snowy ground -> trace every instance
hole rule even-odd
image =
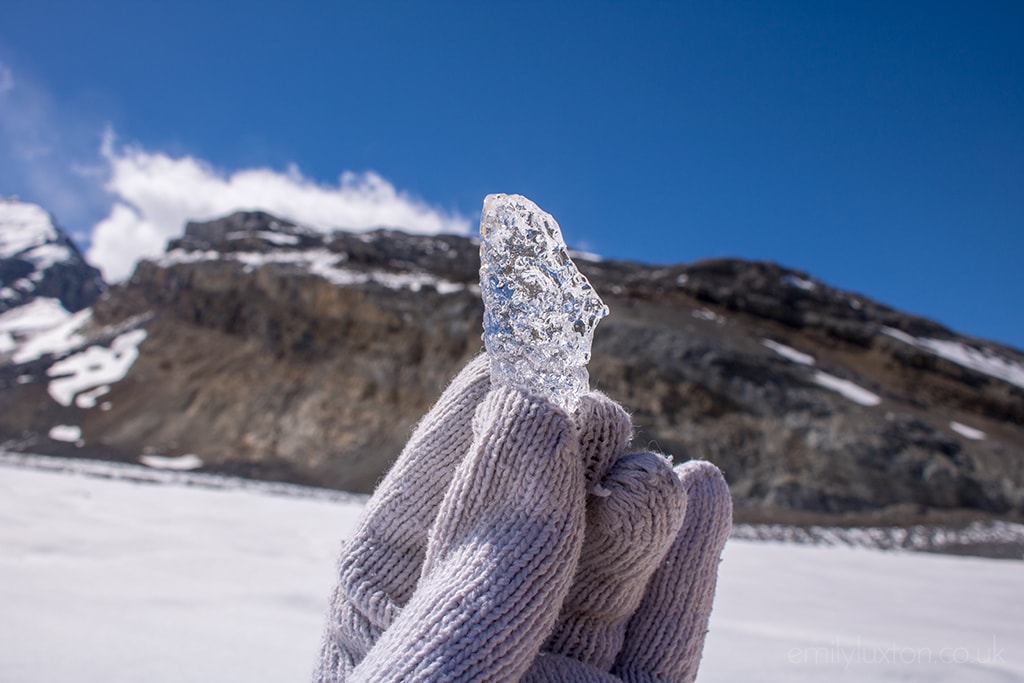
[[[338,543],[352,529],[363,502],[338,496],[301,497],[294,490],[247,484],[234,488],[212,488],[188,473],[159,473],[151,483],[13,466],[0,461],[0,683],[83,682],[260,682],[307,681],[316,651]],[[700,681],[971,681],[1024,681],[1024,562],[734,540],[727,545]]]

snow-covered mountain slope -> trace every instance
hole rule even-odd
[[[100,272],[86,263],[78,248],[70,238],[56,223],[53,217],[40,206],[10,198],[0,198],[0,313],[29,303],[38,298],[55,300],[67,311],[73,313],[92,304],[105,288]]]
[[[268,491],[268,486],[244,482],[238,489],[188,474],[149,472],[132,482],[133,468],[117,473],[107,464],[107,478],[0,465],[0,680],[27,683],[74,680],[79,683],[308,681],[319,640],[339,542],[353,530],[363,502],[359,498],[302,496],[301,489]],[[699,679],[702,683],[735,682],[928,681],[978,683],[1024,681],[1023,562],[733,540],[726,547],[711,626]]]
[[[109,404],[96,400],[108,392],[110,385],[124,378],[138,354],[138,348],[147,331],[138,328],[141,319],[123,320],[111,325],[96,324],[91,306],[107,288],[98,270],[87,264],[77,246],[49,213],[39,206],[10,198],[0,199],[0,385],[7,394],[19,393],[35,406],[16,400],[4,406],[0,419],[8,448],[43,435],[54,444],[82,445],[81,428],[64,417],[61,409],[71,407],[104,409]]]
[[[106,287],[98,270],[88,265],[76,245],[42,207],[12,198],[0,199],[0,360],[19,365],[30,363],[48,354],[59,356],[83,344],[86,340],[79,333],[89,322],[91,315],[89,308]]]

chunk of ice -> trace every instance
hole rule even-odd
[[[589,377],[586,366],[590,359],[594,329],[599,321],[608,314],[608,309],[570,257],[557,222],[530,200],[519,195],[492,194],[485,197],[481,222],[481,291],[485,307],[483,339],[490,359],[492,382],[545,397],[568,412],[574,410],[581,395],[589,390]]]

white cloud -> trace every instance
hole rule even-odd
[[[441,211],[401,191],[376,173],[343,173],[336,185],[320,184],[303,176],[295,165],[283,172],[261,167],[222,173],[203,160],[188,156],[174,158],[133,144],[115,148],[111,134],[104,141],[102,154],[110,168],[106,189],[116,198],[109,215],[94,227],[88,257],[111,282],[129,277],[138,259],[160,255],[168,239],[182,234],[187,220],[209,220],[241,209],[260,209],[320,230],[336,229],[365,230],[383,226],[421,233],[468,232],[470,221],[459,214]]]
[[[87,112],[57,98],[45,88],[13,72],[7,63],[0,62],[0,194],[16,194],[47,209],[82,242],[89,242],[87,256],[112,282],[128,277],[139,259],[161,254],[168,239],[182,234],[187,220],[207,220],[245,209],[260,209],[314,228],[362,230],[385,226],[419,233],[468,232],[471,221],[455,212],[444,211],[402,191],[376,173],[343,173],[335,184],[326,184],[307,178],[294,166],[282,171],[262,167],[223,171],[196,156],[174,156],[137,145],[116,145],[108,129],[96,154],[103,123]]]

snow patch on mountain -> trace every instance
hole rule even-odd
[[[569,249],[568,252],[571,258],[575,260],[592,261],[590,262],[601,263],[604,259],[602,256],[596,253],[592,252],[574,249]]]
[[[85,262],[71,238],[57,226],[54,218],[40,206],[19,201],[14,198],[0,199],[0,312],[6,312],[32,303],[40,297],[57,300],[66,311],[78,311],[90,305],[106,287],[99,273]],[[0,349],[11,350],[10,338],[0,341]]]
[[[706,308],[703,308],[692,311],[691,316],[697,319],[715,323],[721,325],[725,323],[725,318]]]
[[[299,244],[300,240],[298,236],[284,233],[269,231],[257,231],[253,232],[247,231],[235,231],[228,234],[224,237],[228,240],[234,240],[247,239],[255,237],[267,242],[277,245],[290,246]]]
[[[37,269],[28,278],[36,282],[42,279],[44,271],[59,262],[66,261],[74,256],[73,252],[66,246],[57,244],[43,244],[19,255],[21,259],[30,263]]]
[[[813,291],[817,288],[817,284],[812,280],[798,276],[794,274],[787,274],[782,279],[783,283],[792,287],[806,291]]]
[[[881,330],[886,335],[917,348],[928,351],[940,357],[965,367],[1024,388],[1024,365],[1006,358],[989,348],[973,346],[959,341],[938,339],[923,337],[915,337],[897,329],[885,327]]]
[[[849,380],[843,379],[817,369],[812,377],[816,384],[837,393],[851,401],[864,406],[875,406],[881,402],[881,397]],[[816,362],[814,357],[793,348],[770,339],[762,339],[760,343],[779,355],[796,364],[808,366],[814,366]]]
[[[52,328],[67,320],[71,314],[61,304],[57,299],[46,297],[39,297],[28,303],[0,314],[0,332],[6,332],[15,337],[27,337]]]
[[[48,434],[49,438],[55,441],[74,443],[80,440],[82,436],[82,431],[80,427],[76,425],[56,425],[49,430]]]
[[[146,330],[138,329],[122,334],[115,338],[109,348],[96,345],[54,363],[47,371],[48,376],[53,378],[48,387],[49,394],[55,401],[64,406],[70,406],[76,395],[82,392],[117,382],[124,378],[139,354],[138,348],[147,335]]]
[[[770,339],[762,339],[761,344],[774,351],[779,355],[797,364],[812,366],[816,363],[813,356],[799,351],[791,347],[774,341]]]
[[[20,257],[57,239],[58,234],[51,217],[43,208],[34,204],[25,203],[11,198],[2,198],[0,204],[0,259]]]
[[[196,250],[172,249],[159,258],[153,261],[158,265],[165,268],[180,264],[187,264],[220,260],[222,256],[219,251],[211,250]]]
[[[72,316],[56,298],[39,297],[26,304],[0,313],[0,354],[13,352],[65,322]]]
[[[145,454],[139,457],[139,461],[144,465],[151,468],[156,469],[179,471],[188,471],[198,469],[203,466],[203,461],[197,454],[187,454],[179,456],[167,456],[152,454]]]
[[[358,270],[339,266],[347,260],[347,255],[322,248],[314,249],[262,252],[234,252],[222,253],[214,250],[194,251],[175,248],[154,262],[161,267],[210,261],[234,261],[242,264],[251,271],[269,264],[288,264],[307,269],[310,273],[339,286],[354,286],[374,284],[397,290],[403,289],[417,292],[426,287],[432,287],[442,295],[466,290],[467,285],[450,281],[425,272],[393,272],[380,269],[370,270]]]
[[[95,407],[99,398],[109,393],[111,389],[109,385],[102,385],[95,388],[78,394],[75,398],[75,405],[80,408],[85,409],[90,409]]]
[[[85,343],[85,338],[80,332],[91,320],[92,314],[91,309],[84,309],[77,313],[68,315],[66,319],[52,327],[43,329],[34,334],[27,336],[13,356],[13,362],[21,364],[35,360],[47,354],[61,355],[79,347]]]
[[[984,440],[987,434],[983,431],[969,426],[956,421],[951,421],[949,425],[953,431],[970,440]]]
[[[849,400],[864,406],[875,406],[881,402],[881,398],[872,392],[852,382],[821,371],[816,371],[814,377],[816,383],[841,395]]]

